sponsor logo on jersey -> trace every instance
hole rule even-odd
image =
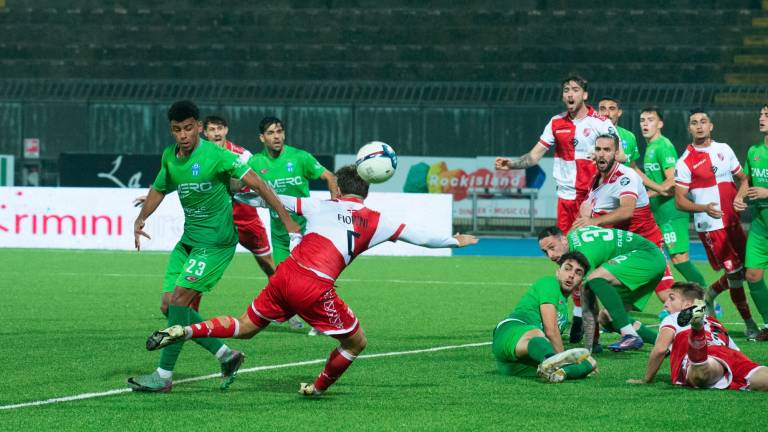
[[[629,184],[630,183],[630,179],[627,177],[622,177],[619,182],[621,184],[619,185],[625,186]]]
[[[283,189],[289,186],[298,186],[303,184],[303,178],[300,176],[293,177],[289,177],[272,180],[267,181],[271,187],[278,190]]]
[[[571,132],[570,129],[558,129],[555,131],[555,135],[556,134],[570,133]]]
[[[647,171],[660,171],[661,169],[660,164],[658,163],[645,163],[644,165],[644,169]]]
[[[292,162],[288,162],[286,165],[286,170],[289,172],[293,172],[294,170],[294,164]]]
[[[754,177],[768,178],[768,168],[751,168],[751,176]]]
[[[200,164],[196,162],[191,166],[191,171],[193,176],[198,176],[200,172]]]
[[[269,170],[266,168],[264,168],[260,170],[261,175],[262,174],[266,174]]]
[[[210,182],[205,182],[201,183],[185,183],[178,185],[177,190],[179,196],[185,196],[193,192],[203,193],[207,193],[213,191],[213,184]]]
[[[695,163],[692,168],[695,170],[696,169],[700,166],[706,162],[706,159],[701,159],[701,160]]]

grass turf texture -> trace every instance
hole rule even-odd
[[[743,430],[764,422],[758,407],[765,403],[765,394],[728,391],[697,391],[671,387],[666,361],[655,384],[642,386],[625,385],[626,378],[642,378],[650,346],[638,353],[598,354],[600,374],[581,381],[548,386],[532,379],[498,376],[488,345],[412,355],[359,359],[322,399],[306,400],[296,394],[299,381],[313,381],[323,364],[242,373],[227,393],[218,391],[219,378],[176,385],[170,394],[126,394],[0,411],[0,430],[239,430],[244,427],[297,430],[351,428],[367,430],[417,429],[422,430],[503,430],[569,426],[575,430],[692,430],[697,428]],[[159,354],[145,351],[144,342],[151,331],[166,326],[159,312],[160,286],[168,254],[154,253],[3,249],[0,255],[4,267],[0,358],[4,360],[0,406],[125,387],[126,377],[151,371],[157,366]],[[357,314],[370,340],[364,355],[489,341],[494,324],[506,316],[532,280],[553,272],[553,264],[543,259],[470,257],[432,258],[360,257],[338,281],[339,293]],[[326,358],[336,341],[326,337],[307,337],[303,332],[273,326],[252,340],[228,343],[248,354],[244,368]],[[202,316],[242,313],[266,281],[250,255],[238,254],[217,288],[202,300]],[[186,344],[176,368],[176,380],[219,372],[215,359],[196,344]],[[759,362],[768,362],[768,345],[745,342],[742,325],[730,325],[731,333],[747,355]],[[721,299],[726,312],[725,322],[741,322],[726,293]],[[653,299],[641,319],[652,324],[661,304]],[[715,277],[713,272],[700,263],[708,281]],[[603,335],[603,344],[617,339]]]

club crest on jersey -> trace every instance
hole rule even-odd
[[[630,179],[627,177],[622,177],[620,180],[620,185],[625,186],[629,184],[630,183]]]
[[[724,157],[722,153],[717,153],[718,158],[722,161],[723,159],[724,161]]]
[[[585,137],[589,137],[591,133],[591,131],[592,130],[584,128],[586,129],[583,129],[583,134]]]
[[[198,176],[200,172],[200,164],[196,162],[191,166],[191,171],[193,176]]]
[[[289,172],[293,172],[294,170],[294,164],[292,162],[288,162],[286,165],[286,170]]]
[[[755,155],[753,159],[755,161],[759,161],[759,156],[757,155]]]

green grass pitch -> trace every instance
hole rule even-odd
[[[218,378],[176,384],[170,394],[120,394],[13,409],[0,409],[0,431],[60,431],[105,430],[145,431],[242,430],[564,430],[754,430],[764,423],[765,394],[728,391],[696,391],[671,386],[666,362],[655,384],[637,387],[625,384],[625,379],[642,377],[649,346],[637,353],[597,355],[601,373],[582,381],[548,385],[529,379],[498,376],[488,344],[413,354],[360,358],[322,399],[305,400],[296,395],[299,382],[314,380],[323,364],[271,368],[241,374],[228,392],[218,391]],[[165,253],[2,249],[0,255],[3,268],[0,309],[1,406],[125,388],[126,377],[155,369],[159,355],[144,350],[145,339],[152,330],[166,326],[159,310],[160,286],[167,257]],[[343,274],[337,291],[357,314],[370,342],[365,355],[488,342],[494,325],[507,315],[531,281],[554,270],[553,264],[543,259],[468,257],[433,258],[361,257]],[[336,342],[328,337],[310,337],[284,327],[272,327],[252,340],[229,343],[248,354],[243,369],[325,359]],[[203,299],[202,316],[242,313],[266,281],[250,255],[238,254],[217,288]],[[192,343],[186,345],[175,370],[176,381],[218,372],[218,366],[212,356]],[[758,362],[768,362],[768,344],[746,343],[741,324],[728,325],[741,349]],[[654,299],[640,319],[653,324],[662,305]],[[726,294],[722,299],[728,324],[741,321]],[[702,262],[698,264],[709,281],[715,276]],[[603,335],[604,344],[617,338]]]

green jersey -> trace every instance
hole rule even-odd
[[[177,158],[177,144],[171,145],[163,151],[160,170],[151,188],[164,194],[177,191],[185,216],[184,229],[181,242],[190,246],[229,247],[237,244],[238,238],[232,216],[232,203],[229,191],[229,181],[231,177],[241,178],[248,172],[248,167],[239,160],[237,155],[222,148],[211,142],[201,139],[198,146],[188,157]]]
[[[561,334],[566,328],[568,321],[567,301],[561,291],[559,281],[553,276],[546,276],[537,280],[526,292],[520,300],[513,311],[509,316],[510,319],[518,320],[543,330],[543,326],[540,308],[541,304],[551,304],[555,306],[557,313],[557,321]]]
[[[319,178],[326,170],[311,154],[303,150],[285,145],[278,158],[272,158],[266,149],[261,152],[254,154],[248,162],[249,166],[266,182],[273,188],[276,194],[297,197],[309,197],[309,181]],[[270,208],[272,236],[281,239],[288,245],[288,235],[276,212]],[[299,224],[303,232],[307,221],[301,216],[291,214],[292,218]]]
[[[633,251],[642,249],[660,251],[657,246],[640,235],[631,232],[610,228],[602,228],[595,226],[588,226],[571,231],[567,236],[569,251],[578,251],[585,255],[590,264],[590,269],[594,270],[610,260]]]
[[[636,138],[634,134],[630,131],[621,127],[616,126],[617,131],[624,151],[627,157],[626,161],[623,164],[626,166],[630,166],[632,162],[637,161],[640,157]]]
[[[751,186],[768,188],[768,147],[765,143],[761,142],[752,146],[748,149],[747,156],[743,168]],[[750,232],[754,230],[756,235],[764,236],[768,236],[768,199],[762,199],[760,200],[750,200],[749,203],[753,213],[753,220]]]
[[[643,164],[645,173],[648,178],[656,183],[660,184],[665,181],[665,170],[670,168],[674,169],[678,158],[677,152],[670,140],[662,135],[659,135],[659,137],[648,143],[645,154]],[[675,207],[674,196],[665,197],[661,196],[655,196],[650,198],[650,205],[656,221],[660,226],[667,221],[678,218],[688,218],[687,214],[682,212]]]

